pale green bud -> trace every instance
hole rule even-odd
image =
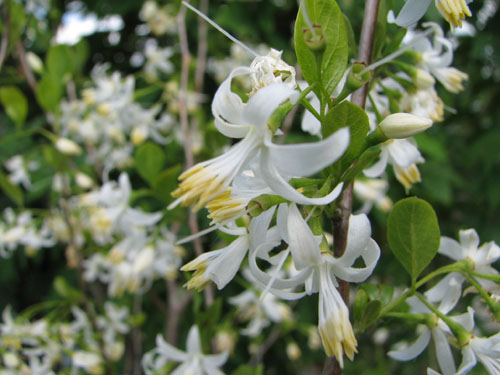
[[[69,155],[77,155],[81,154],[82,150],[80,146],[73,141],[69,139],[65,138],[60,138],[55,142],[55,146],[57,150],[64,154]]]
[[[433,122],[432,120],[424,117],[405,113],[396,113],[388,116],[380,123],[378,127],[382,133],[382,134],[391,139],[400,139],[412,136],[422,132],[432,126]]]

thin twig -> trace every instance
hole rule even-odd
[[[167,318],[166,331],[165,335],[167,342],[168,342],[175,346],[177,344],[179,323],[182,313],[192,297],[192,293],[185,293],[180,297],[179,292],[176,282],[172,280],[166,280],[168,295],[168,306],[166,318]]]
[[[141,375],[142,369],[141,363],[142,351],[142,333],[141,328],[136,326],[132,330],[131,334],[132,344],[132,352],[133,364],[132,375]],[[137,293],[134,297],[133,314],[137,316],[142,312],[142,295]]]
[[[198,18],[198,42],[197,57],[195,75],[195,92],[200,93],[204,92],[203,91],[205,70],[206,66],[207,56],[207,24],[202,18]],[[209,14],[208,13],[209,0],[200,0],[200,11],[205,14]]]
[[[184,148],[186,163],[186,170],[194,165],[194,159],[191,146],[191,140],[189,122],[186,100],[188,90],[189,68],[191,57],[188,46],[186,27],[185,21],[186,7],[181,7],[177,16],[178,31],[182,57],[181,74],[181,80],[179,94],[179,109],[180,123],[184,138]],[[192,233],[197,233],[199,230],[196,214],[190,209],[188,224]],[[205,290],[205,302],[207,306],[212,304],[213,300],[213,289],[209,285]],[[200,238],[195,238],[194,243],[195,252],[198,256],[203,253],[203,249]]]
[[[26,57],[26,53],[22,44],[22,43],[21,39],[17,44],[16,49],[17,56],[19,60],[19,62],[27,80],[28,84],[32,90],[35,95],[36,91],[37,83],[35,79],[34,75],[27,61]]]
[[[349,225],[349,218],[352,212],[353,186],[352,181],[344,191],[334,218],[332,222],[334,238],[334,253],[337,258],[344,254],[346,248]],[[371,61],[375,29],[379,4],[379,0],[366,0],[358,54],[358,60],[368,65]],[[337,360],[333,357],[327,357],[323,371],[323,375],[342,375],[342,370]],[[352,102],[364,108],[365,106],[368,89],[368,85],[365,85],[355,92],[352,97]],[[339,279],[339,292],[347,305],[349,302],[349,283]]]
[[[2,35],[0,47],[0,71],[1,69],[4,61],[6,57],[7,52],[9,32],[10,24],[9,1],[10,0],[7,0],[3,2],[2,10],[4,22],[3,32]]]

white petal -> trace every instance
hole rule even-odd
[[[407,27],[417,22],[425,13],[431,2],[431,0],[407,0],[407,1],[400,12],[396,18],[395,23],[403,27]]]
[[[467,331],[471,332],[474,328],[474,310],[470,307],[468,307],[467,312],[459,315],[455,315],[450,317],[452,320],[458,323],[464,327]]]
[[[288,244],[290,241],[288,235],[288,203],[284,203],[279,205],[277,216],[277,226],[282,239]]]
[[[203,357],[204,361],[208,368],[209,367],[221,367],[227,361],[228,357],[228,353],[224,351],[223,353],[212,355],[204,355]]]
[[[364,213],[359,215],[351,215],[349,219],[348,236],[346,249],[344,255],[339,260],[347,267],[351,266],[361,253],[367,246],[371,235],[371,225],[368,218]]]
[[[330,257],[326,258],[332,265],[335,275],[341,279],[350,282],[355,282],[357,283],[365,281],[372,273],[377,263],[380,256],[380,249],[376,242],[372,239],[370,239],[368,245],[361,253],[361,255],[366,266],[362,268],[348,267],[345,266],[336,259]]]
[[[251,220],[250,227],[250,246],[254,249],[259,245],[266,240],[267,231],[269,227],[271,221],[273,217],[276,206],[272,207]]]
[[[461,287],[464,277],[457,273],[451,273],[441,280],[438,283],[425,293],[425,295],[430,303],[435,303],[440,302],[438,310],[444,314],[446,314],[452,310],[455,306],[460,298],[461,294]]]
[[[477,361],[476,357],[470,345],[466,345],[462,350],[462,358],[463,356],[462,362],[459,368],[457,373],[454,375],[463,375],[468,374],[469,371],[476,365]]]
[[[342,128],[326,139],[318,142],[288,145],[284,145],[266,144],[270,151],[271,159],[280,173],[287,176],[308,176],[320,171],[340,158],[347,148],[349,144],[349,128]]]
[[[380,176],[386,169],[388,161],[389,155],[387,151],[383,149],[379,159],[375,164],[368,168],[363,171],[364,175],[371,178],[375,178]]]
[[[451,375],[455,373],[456,369],[453,357],[449,343],[444,333],[438,328],[434,328],[432,331],[433,338],[435,343],[437,358],[440,368],[443,374],[446,375],[450,374]]]
[[[206,277],[210,278],[217,286],[219,290],[223,289],[234,277],[238,271],[249,247],[249,239],[246,235],[240,237],[232,242],[214,261],[210,263],[206,270]]]
[[[441,237],[440,246],[438,252],[443,255],[450,257],[452,259],[457,261],[465,259],[464,251],[462,247],[458,242],[453,239],[444,236]]]
[[[478,248],[480,241],[479,237],[475,229],[469,229],[467,230],[463,230],[459,231],[460,245],[465,249],[468,254],[466,255],[473,255],[473,253]]]
[[[250,98],[242,112],[242,116],[245,122],[261,128],[265,127],[268,120],[271,115],[277,108],[281,104],[291,97],[298,95],[298,92],[285,84],[280,83],[276,83],[267,86],[260,89]]]
[[[218,89],[214,97],[212,104],[212,112],[215,118],[215,126],[223,135],[233,138],[241,138],[245,136],[251,127],[251,124],[245,123],[242,118],[242,112],[245,105],[244,105],[239,96],[231,91],[231,84],[232,78],[241,75],[250,74],[252,70],[245,67],[240,67],[233,70],[229,76],[221,85]]]
[[[202,352],[201,349],[201,343],[199,331],[197,326],[193,325],[188,332],[187,343],[186,345],[188,354],[199,354]]]
[[[427,328],[419,337],[415,343],[410,346],[406,348],[401,350],[393,351],[388,352],[388,355],[392,358],[399,361],[408,361],[413,359],[420,355],[427,346],[430,340],[431,332]]]
[[[337,185],[335,189],[326,196],[318,198],[309,198],[301,194],[284,180],[278,172],[273,164],[268,151],[266,147],[261,150],[262,161],[261,168],[262,174],[264,179],[272,190],[286,199],[299,204],[308,205],[325,205],[330,203],[338,197],[342,191],[342,184]]]
[[[306,267],[323,263],[321,252],[313,234],[294,203],[289,205],[288,216],[288,225],[289,247],[291,251],[294,264],[297,270],[300,270]]]
[[[156,344],[158,352],[163,356],[168,358],[170,360],[181,362],[187,360],[188,356],[185,352],[179,350],[168,343],[160,336],[162,335],[157,335],[156,340]]]

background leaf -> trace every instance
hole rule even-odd
[[[25,121],[28,109],[27,101],[23,93],[17,88],[13,86],[8,86],[0,88],[0,101],[3,105],[7,114],[14,122],[19,128]]]
[[[135,153],[134,158],[136,166],[137,171],[141,177],[145,179],[150,185],[154,185],[154,180],[163,168],[165,161],[165,154],[161,147],[153,143],[148,142],[140,146]]]

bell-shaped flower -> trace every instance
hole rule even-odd
[[[175,375],[195,374],[200,375],[225,375],[219,368],[227,361],[228,353],[224,352],[214,355],[206,355],[202,353],[200,334],[197,326],[193,325],[189,331],[186,344],[187,348],[186,352],[180,350],[169,344],[159,335],[156,338],[156,347],[151,351],[144,355],[142,361],[142,366],[146,375],[152,375],[165,366],[170,361],[178,362],[182,363],[170,374]]]
[[[305,294],[319,292],[319,319],[318,328],[325,351],[329,356],[335,356],[343,367],[343,352],[352,360],[357,344],[349,318],[348,309],[336,288],[338,287],[337,278],[351,282],[361,282],[365,280],[371,275],[380,255],[380,250],[377,244],[370,238],[371,234],[370,224],[366,215],[351,215],[349,223],[348,240],[346,250],[343,256],[336,258],[320,249],[321,237],[315,236],[303,218],[295,204],[290,205],[282,204],[279,208],[277,218],[277,225],[283,239],[290,247],[272,258],[267,253],[276,245],[270,242],[264,243],[254,251],[250,253],[249,262],[250,268],[259,286],[282,298],[289,299],[301,298]],[[259,268],[256,261],[257,256],[268,261],[273,264],[283,264],[283,260],[290,254],[298,273],[286,280],[275,275],[271,276]],[[360,269],[352,266],[360,256],[363,260],[366,266]],[[302,285],[306,292],[294,292],[293,290]]]
[[[462,27],[462,21],[466,16],[470,16],[472,15],[467,4],[474,0],[435,0],[435,6],[441,14],[450,25],[452,29],[456,27]],[[408,27],[416,23],[424,15],[432,1],[433,0],[407,0],[405,4],[395,20],[397,24],[404,27]]]
[[[489,375],[496,375],[500,374],[500,332],[488,338],[473,336],[469,341],[469,343],[462,348],[462,352],[463,360],[456,374],[461,375],[467,374],[474,367],[475,367],[478,361],[482,364],[487,371]]]
[[[259,173],[266,185],[276,193],[289,200],[302,204],[325,205],[340,195],[341,187],[337,187],[328,195],[318,198],[307,198],[288,184],[287,180],[293,177],[312,175],[334,162],[343,154],[349,143],[349,129],[341,129],[323,141],[304,144],[288,145],[277,145],[270,142],[273,134],[267,123],[274,111],[287,100],[295,101],[299,93],[283,83],[274,83],[260,89],[244,104],[238,95],[231,91],[231,82],[234,77],[255,73],[251,68],[241,67],[233,70],[231,74],[221,85],[215,95],[212,105],[212,111],[215,118],[215,126],[223,134],[232,138],[244,138],[223,155],[197,164],[179,176],[181,182],[178,188],[172,194],[176,199],[168,208],[172,208],[180,204],[187,206],[194,205],[195,210],[202,208],[218,197],[230,190],[230,186],[234,178],[255,158],[253,164],[260,167]]]

